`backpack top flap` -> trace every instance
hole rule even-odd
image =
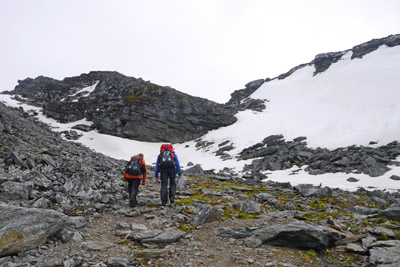
[[[173,152],[173,146],[168,144],[164,144],[162,145],[161,146],[160,151],[163,151],[168,150],[172,152]]]

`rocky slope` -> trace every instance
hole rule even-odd
[[[234,123],[236,119],[234,115],[237,109],[223,105],[201,98],[188,95],[175,90],[167,86],[161,86],[139,78],[128,77],[116,72],[95,71],[75,77],[66,78],[61,81],[41,76],[34,79],[28,78],[19,82],[14,90],[8,93],[16,95],[20,100],[43,108],[44,114],[61,122],[71,122],[83,119],[93,122],[92,128],[99,130],[99,132],[140,141],[161,142],[182,142],[194,139],[211,130]]]
[[[289,184],[262,183],[253,179],[245,179],[222,176],[194,167],[186,168],[185,173],[189,178],[187,184],[178,188],[176,203],[165,208],[159,206],[159,185],[149,179],[148,184],[140,189],[138,208],[134,209],[128,207],[126,188],[121,179],[124,162],[106,157],[78,144],[66,141],[21,109],[13,109],[0,104],[0,218],[0,266],[241,266],[245,265],[262,266],[397,266],[400,262],[400,194],[380,191],[366,191],[362,189],[354,193],[323,187],[314,187],[306,185],[293,187]],[[148,166],[152,177],[152,166]]]

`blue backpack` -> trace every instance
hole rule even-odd
[[[142,172],[141,167],[143,166],[143,162],[142,157],[138,156],[133,156],[127,164],[126,163],[125,169],[127,174],[132,175],[142,175]]]

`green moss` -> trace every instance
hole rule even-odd
[[[229,208],[225,209],[224,208],[224,212],[222,217],[225,219],[230,219],[232,218],[233,210]]]
[[[194,201],[192,198],[187,198],[183,199],[176,199],[175,203],[177,204],[175,205],[182,206],[189,206],[193,205]]]
[[[220,205],[228,203],[230,203],[233,201],[225,200],[219,200],[215,201],[209,201],[208,204],[211,205],[215,205],[213,206],[217,205]]]
[[[394,233],[394,239],[399,240],[400,240],[400,233],[399,232],[395,232],[397,233]]]
[[[186,208],[185,206],[184,211],[189,214],[194,214],[194,212],[190,209],[187,207]]]
[[[374,226],[373,225],[373,223],[366,221],[362,221],[362,224],[360,224],[364,227]]]
[[[390,239],[388,237],[384,235],[385,236],[378,236],[376,237],[378,241],[385,241]]]
[[[279,197],[276,199],[284,203],[287,203],[287,199],[283,197]]]
[[[324,209],[326,208],[326,204],[324,203],[310,203],[309,206],[316,209]]]
[[[9,233],[4,236],[4,237],[0,239],[0,250],[4,248],[9,247],[11,244],[18,243],[22,242],[23,238],[23,236],[21,233],[14,231],[10,231]]]
[[[241,212],[237,214],[236,217],[236,218],[244,220],[242,219],[253,219],[254,217],[258,215],[259,214],[249,214]]]
[[[193,230],[194,228],[193,224],[188,225],[180,224],[178,227],[178,229],[187,233]]]
[[[309,213],[302,216],[294,216],[295,219],[307,221],[311,222],[317,220],[327,220],[329,217],[329,215],[323,212],[310,212],[309,210]]]
[[[312,257],[316,257],[318,255],[317,252],[312,249],[311,249],[307,251],[306,254]]]

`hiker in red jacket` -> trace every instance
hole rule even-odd
[[[175,180],[177,171],[180,178],[182,173],[177,155],[174,153],[172,145],[165,144],[161,146],[160,153],[157,158],[155,169],[155,181],[158,182],[158,174],[160,171],[161,177],[161,188],[160,192],[161,200],[161,205],[165,207],[168,201],[168,197],[171,204],[173,205],[176,191],[176,182]],[[168,187],[168,181],[169,183],[169,190]]]
[[[123,180],[124,182],[128,181],[128,191],[130,203],[130,207],[135,207],[137,204],[137,197],[139,190],[140,184],[145,185],[147,176],[147,169],[146,164],[144,160],[144,153],[139,153],[131,158],[127,164],[124,171],[124,176]]]

